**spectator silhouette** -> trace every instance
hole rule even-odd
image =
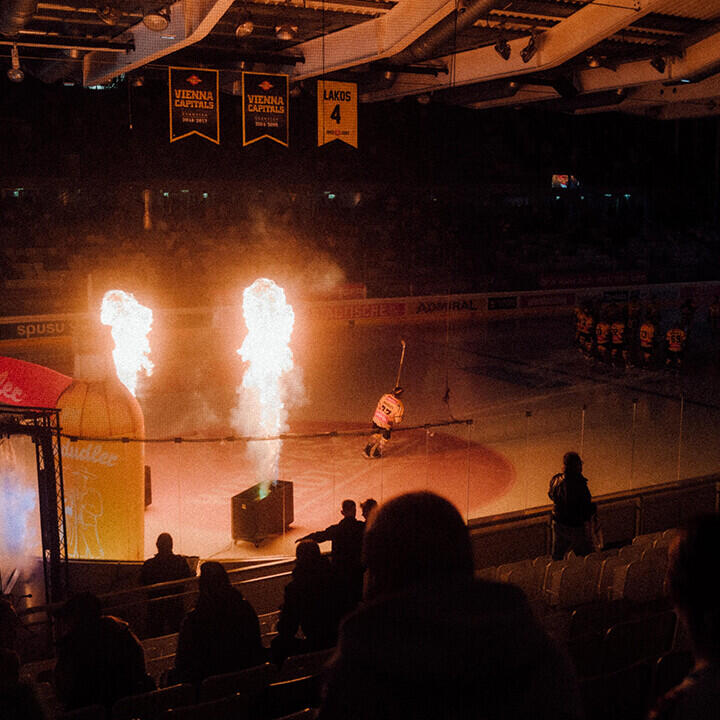
[[[356,519],[356,505],[353,500],[347,499],[342,501],[341,510],[343,518],[339,523],[329,526],[325,530],[311,533],[298,540],[312,540],[318,543],[330,540],[332,544],[331,556],[333,569],[339,583],[343,597],[342,601],[345,610],[352,609],[360,600],[362,596],[363,579],[362,546],[365,523]]]
[[[470,718],[533,718],[573,719],[581,716],[576,682],[570,666],[538,624],[522,591],[511,585],[474,580],[470,535],[459,513],[449,502],[430,492],[400,495],[378,509],[365,535],[364,551],[368,575],[366,602],[342,622],[337,650],[328,671],[318,720],[341,718],[349,720],[412,718],[463,720]]]
[[[0,717],[4,720],[43,720],[45,716],[43,709],[33,688],[30,684],[20,681],[19,674],[20,664],[18,654],[7,648],[0,647]]]
[[[58,613],[67,630],[58,643],[54,679],[57,697],[67,710],[97,704],[110,708],[115,701],[121,697],[153,689],[153,680],[146,674],[143,647],[126,622],[111,616],[102,616],[100,600],[92,593],[84,592],[71,597]]]
[[[694,666],[685,679],[661,698],[649,716],[654,720],[698,720],[717,716],[720,705],[720,585],[718,585],[716,569],[720,550],[720,515],[714,514],[700,516],[690,521],[683,529],[678,540],[671,546],[668,573],[669,586],[674,607],[688,630],[693,648]]]
[[[206,677],[242,669],[264,662],[266,658],[262,644],[258,617],[252,606],[244,598],[240,591],[232,587],[225,568],[219,562],[209,561],[201,566],[199,581],[199,595],[196,606],[183,620],[179,635],[173,679],[179,682],[199,682]]]
[[[25,628],[18,616],[10,597],[11,596],[0,593],[0,648],[5,648],[11,650],[16,650],[18,630]]]
[[[373,512],[377,509],[378,505],[377,501],[373,498],[368,498],[360,504],[361,510],[362,515],[365,522],[368,522]]]
[[[594,551],[589,523],[596,511],[588,486],[588,480],[582,474],[583,462],[576,452],[567,452],[563,458],[564,472],[554,475],[551,480],[548,495],[554,505],[552,517],[552,556],[554,560],[561,560],[571,549],[577,556],[584,556]]]
[[[285,587],[283,604],[277,627],[278,634],[272,641],[273,661],[279,665],[290,655],[319,650],[335,646],[337,639],[337,633],[340,617],[338,586],[328,561],[321,553],[317,543],[310,540],[304,540],[296,547],[296,562],[290,583]],[[299,639],[295,636],[300,629],[305,639]]]
[[[153,637],[178,632],[184,613],[183,597],[171,597],[183,594],[184,586],[177,585],[169,588],[157,588],[148,590],[149,601],[147,607],[146,636]],[[141,571],[141,584],[148,585],[178,580],[192,576],[187,560],[182,556],[173,553],[173,539],[169,533],[161,533],[156,540],[157,554],[144,562]]]

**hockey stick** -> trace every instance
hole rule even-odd
[[[400,385],[400,381],[404,360],[406,347],[406,343],[404,339],[401,339],[401,343],[402,349],[400,361],[395,387],[397,387]]]

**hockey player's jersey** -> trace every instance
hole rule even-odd
[[[373,422],[377,425],[386,429],[390,429],[396,424],[400,423],[402,419],[404,411],[403,402],[391,394],[384,394],[379,401],[373,417]]]
[[[610,336],[610,325],[606,321],[600,320],[595,327],[596,339],[598,345],[605,345],[609,342]]]
[[[666,332],[666,339],[669,352],[682,352],[686,337],[686,333],[680,328],[672,328]]]
[[[625,323],[621,321],[616,321],[612,323],[610,330],[612,339],[612,344],[616,346],[620,346],[624,344],[625,340]]]
[[[646,322],[641,326],[639,334],[641,347],[645,349],[651,348],[653,344],[655,332],[655,327],[653,323],[649,322]]]

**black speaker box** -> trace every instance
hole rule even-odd
[[[259,483],[236,495],[231,498],[231,524],[233,540],[248,540],[257,544],[266,537],[281,533],[294,521],[293,492],[293,483],[288,481],[279,481],[275,483]]]

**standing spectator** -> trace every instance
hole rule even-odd
[[[183,593],[185,586],[177,585],[170,588],[157,588],[148,590],[146,633],[149,638],[178,632],[184,613],[183,597],[173,597]],[[169,533],[161,533],[156,540],[157,554],[144,562],[141,571],[141,584],[148,585],[178,580],[192,576],[186,558],[173,553],[173,539]]]
[[[370,518],[378,506],[377,501],[373,498],[369,498],[360,504],[363,519],[367,525],[368,521],[369,523]]]
[[[339,523],[329,526],[324,530],[308,534],[296,542],[303,540],[312,540],[318,543],[330,540],[332,544],[331,558],[333,570],[340,586],[343,599],[343,604],[346,609],[352,609],[362,597],[363,574],[362,555],[362,546],[365,523],[356,519],[356,503],[350,499],[344,499],[340,508],[343,518]]]
[[[199,580],[199,596],[196,606],[183,620],[179,634],[173,681],[198,683],[208,676],[230,672],[261,664],[265,659],[265,652],[262,644],[258,617],[254,609],[239,590],[232,587],[225,568],[219,562],[209,561],[202,564]]]
[[[573,720],[580,717],[577,684],[570,666],[536,620],[522,591],[513,585],[474,580],[470,535],[458,511],[447,500],[426,491],[402,495],[379,507],[366,533],[363,552],[369,573],[365,604],[342,622],[337,650],[328,671],[318,720],[394,720],[398,718],[458,720],[473,718],[551,718],[555,720]]]
[[[697,517],[689,522],[671,548],[668,575],[671,597],[676,610],[688,630],[693,647],[694,667],[682,682],[663,696],[649,716],[653,720],[702,720],[717,716],[720,705],[720,586],[717,581],[717,562],[720,555],[720,515],[714,514]]]
[[[329,561],[321,553],[318,544],[311,540],[304,540],[297,545],[295,566],[290,583],[285,587],[283,604],[277,627],[278,635],[272,640],[273,662],[279,666],[287,656],[329,648],[336,644],[340,614],[337,580],[333,575]],[[295,637],[299,629],[303,632],[304,640]]]
[[[587,484],[588,480],[582,474],[583,462],[576,452],[569,452],[563,457],[564,471],[553,476],[551,480],[548,495],[554,505],[552,520],[552,556],[554,560],[562,559],[568,551],[573,550],[577,556],[585,556],[593,551],[593,547],[589,525],[591,518],[597,513]]]
[[[70,598],[57,614],[68,630],[61,637],[57,646],[57,660],[54,673],[56,695],[66,710],[97,704],[110,709],[115,701],[122,697],[154,689],[153,680],[146,674],[144,653],[141,644],[126,622],[111,616],[102,616],[100,600],[90,592],[82,592]]]

